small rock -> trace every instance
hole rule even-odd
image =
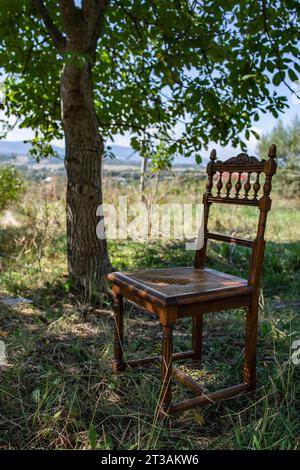
[[[1,218],[0,221],[0,226],[4,227],[2,228],[13,227],[20,227],[21,225],[22,224],[18,221],[16,219],[11,211],[7,210]]]
[[[33,300],[21,297],[2,297],[1,299],[0,297],[0,302],[5,305],[12,306],[16,306],[20,304],[32,304],[33,302]]]

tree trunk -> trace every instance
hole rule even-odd
[[[91,292],[95,287],[99,290],[105,286],[105,278],[107,273],[112,270],[108,253],[106,240],[98,240],[96,233],[96,226],[99,221],[96,215],[96,209],[102,202],[102,168],[103,142],[98,129],[97,119],[94,107],[91,66],[87,64],[81,68],[71,65],[65,65],[61,78],[62,117],[64,126],[66,149],[65,165],[67,173],[67,251],[69,275],[73,285],[84,287],[87,292]]]
[[[140,182],[140,196],[141,202],[145,202],[146,198],[145,196],[146,182],[147,161],[148,160],[147,157],[142,157],[141,165]]]

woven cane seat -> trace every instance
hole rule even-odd
[[[192,267],[182,267],[178,268],[152,269],[140,271],[122,272],[111,273],[108,278],[116,284],[130,286],[144,292],[163,299],[186,298],[197,295],[202,296],[210,293],[214,294],[217,291],[225,291],[243,288],[247,288],[247,281],[244,279],[206,268],[199,269]]]

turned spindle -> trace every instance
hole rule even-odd
[[[248,199],[248,194],[251,188],[250,180],[250,176],[251,174],[249,171],[247,174],[247,180],[245,184],[244,183],[245,199]]]
[[[242,185],[241,184],[241,174],[243,173],[239,172],[238,174],[238,178],[235,185],[236,194],[235,195],[237,199],[239,197],[239,193],[241,189]]]
[[[226,192],[228,198],[230,196],[230,192],[232,188],[232,174],[230,171],[228,180],[226,184]]]
[[[257,199],[257,196],[261,186],[259,180],[260,176],[260,172],[257,172],[256,180],[253,186],[254,195],[254,199]]]
[[[219,178],[217,184],[217,195],[219,196],[221,195],[222,187],[223,189],[222,173],[224,172],[220,171],[219,174]]]

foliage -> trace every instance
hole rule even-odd
[[[147,145],[143,145],[142,149],[141,149],[140,153],[142,157],[147,159],[150,164],[150,168],[149,169],[151,173],[159,173],[163,171],[169,170],[172,166],[175,156],[170,154],[169,149],[164,141],[160,141],[157,146],[153,147],[147,148]]]
[[[300,169],[300,119],[296,116],[290,124],[286,125],[280,120],[272,130],[272,131],[263,135],[258,145],[258,148],[261,158],[266,158],[270,145],[274,143],[277,145],[277,154],[279,159],[279,163],[283,166],[290,169]]]
[[[196,153],[199,157],[202,147],[206,147],[211,140],[243,146],[239,133],[246,129],[246,138],[250,137],[252,119],[259,120],[259,112],[272,114],[276,117],[287,105],[286,99],[270,86],[271,81],[275,87],[283,83],[290,87],[290,82],[298,79],[300,70],[298,50],[299,28],[299,9],[297,0],[281,0],[277,2],[240,0],[195,2],[167,0],[160,1],[144,0],[111,0],[105,14],[105,22],[98,45],[93,69],[95,105],[101,133],[106,138],[130,131],[132,148],[137,149],[145,136],[152,141],[166,140],[170,155],[179,152],[187,156]],[[72,63],[79,67],[94,60],[84,46],[79,50],[56,50],[34,6],[39,2],[12,0],[1,0],[0,19],[0,66],[5,73],[6,103],[3,107],[7,119],[16,115],[21,127],[29,127],[36,132],[35,144],[40,138],[46,154],[52,153],[46,143],[55,138],[60,138],[63,132],[60,115],[60,75],[63,65]],[[63,36],[69,32],[64,30],[59,1],[44,0],[51,20]],[[82,11],[77,5],[75,14],[82,19]],[[74,9],[73,0],[61,2],[67,4]],[[181,129],[175,128],[179,122]]]
[[[0,212],[2,211],[9,205],[20,200],[21,197],[24,191],[24,184],[23,180],[21,176],[13,166],[4,166],[0,168]]]

